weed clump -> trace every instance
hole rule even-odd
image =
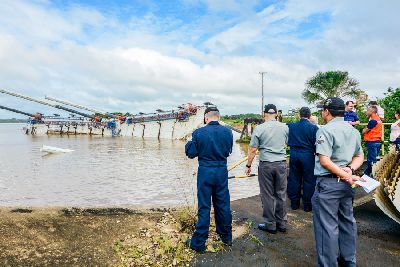
[[[181,209],[183,210],[179,210],[176,214],[176,219],[179,224],[180,228],[180,231],[185,233],[192,234],[195,230],[195,226],[197,222],[197,214],[194,210],[188,209]]]
[[[192,216],[183,211],[179,211],[176,220],[170,212],[165,212],[162,217],[157,223],[155,227],[149,228],[141,228],[139,234],[127,236],[125,239],[115,242],[114,246],[114,250],[117,255],[120,266],[188,266],[194,256],[194,252],[184,245],[189,236],[189,234],[194,228],[195,221],[191,220]]]
[[[156,223],[154,227],[141,228],[138,233],[127,236],[123,239],[115,242],[113,247],[118,259],[118,266],[189,266],[196,253],[186,246],[186,242],[194,232],[197,219],[197,215],[194,209],[190,208],[184,208],[173,213],[167,212],[163,213],[161,219]],[[206,245],[206,251],[213,253],[224,251],[227,247],[220,241],[215,229],[215,222],[213,219],[213,214],[211,214],[211,222],[209,236]]]

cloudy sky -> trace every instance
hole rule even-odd
[[[400,86],[400,26],[397,18],[400,7],[400,0],[381,1],[365,0],[340,1],[334,0],[241,1],[229,0],[131,0],[109,1],[94,0],[78,1],[57,0],[53,1],[40,0],[22,1],[0,1],[0,88],[42,98],[47,95],[108,111],[151,112],[158,108],[173,108],[182,103],[191,102],[197,104],[210,101],[218,105],[224,114],[259,112],[261,108],[260,96],[261,84],[260,71],[268,72],[265,78],[265,102],[275,103],[284,110],[302,106],[301,94],[306,80],[318,71],[345,70],[360,82],[360,87],[374,97],[381,97],[386,88]],[[0,104],[29,112],[44,111],[48,114],[61,112],[4,95],[0,95]],[[17,117],[9,112],[0,111],[0,118]]]

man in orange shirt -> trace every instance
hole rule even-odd
[[[367,160],[367,167],[364,173],[370,176],[372,172],[372,164],[376,163],[378,154],[381,147],[381,141],[383,129],[382,126],[382,122],[378,114],[378,110],[377,106],[369,106],[367,112],[368,117],[369,115],[369,121],[367,126],[363,129],[364,139],[368,151]]]

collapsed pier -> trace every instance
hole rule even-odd
[[[27,124],[24,128],[24,132],[29,135],[86,135],[109,136],[120,136],[145,138],[147,137],[163,139],[186,139],[196,129],[203,125],[203,114],[205,109],[212,104],[207,102],[199,106],[189,103],[178,106],[176,110],[165,111],[158,109],[153,113],[139,113],[135,115],[105,112],[83,106],[66,101],[46,96],[44,99],[58,103],[55,104],[42,100],[0,89],[0,93],[44,105],[70,113],[70,117],[64,118],[56,114],[53,116],[45,116],[39,113],[34,114],[8,107],[0,106],[0,108],[12,112],[25,115],[29,117]],[[67,107],[68,106],[91,112],[91,114]]]

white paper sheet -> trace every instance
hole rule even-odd
[[[366,193],[370,193],[371,192],[381,185],[380,182],[364,174],[362,177],[363,178],[366,180],[365,182],[361,181],[356,181],[355,183],[363,188]]]

